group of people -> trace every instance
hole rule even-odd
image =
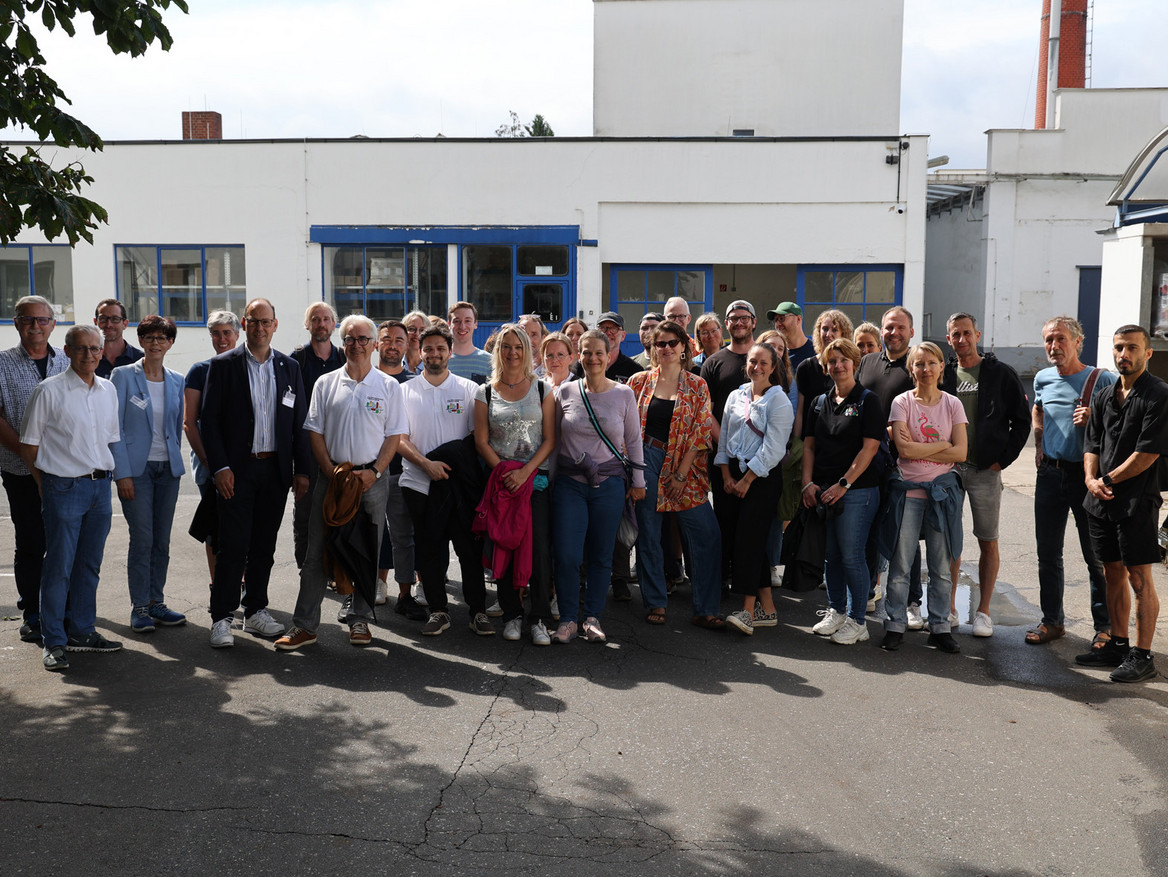
[[[206,322],[215,355],[181,376],[164,365],[177,331],[171,319],[150,315],[136,325],[141,350],[125,341],[126,311],[116,299],[99,303],[93,325],[73,325],[60,352],[48,344],[55,324],[51,303],[32,295],[15,304],[19,345],[0,354],[0,465],[16,532],[15,570],[25,641],[40,642],[47,670],[67,669],[70,652],[112,652],[122,647],[95,630],[96,592],[110,520],[112,478],[130,531],[127,571],[132,633],[186,623],[164,600],[184,434],[201,500],[189,532],[207,545],[212,647],[232,646],[235,611],[243,604],[243,630],[291,651],[315,643],[329,582],[346,595],[338,617],[355,647],[370,644],[376,606],[388,602],[390,570],[397,586],[395,609],[435,637],[452,627],[446,576],[453,544],[470,631],[514,640],[528,636],[534,645],[607,640],[602,623],[607,598],[628,599],[633,550],[647,624],[665,624],[670,592],[688,576],[694,626],[750,634],[779,623],[771,588],[779,584],[784,527],[795,518],[801,539],[818,530],[827,603],[812,631],[844,646],[869,639],[869,613],[883,623],[882,649],[897,651],[907,631],[928,628],[928,645],[958,653],[954,588],[963,555],[963,508],[968,500],[978,547],[979,604],[971,622],[973,636],[992,636],[1002,470],[1016,461],[1034,428],[1037,453],[1035,523],[1043,620],[1025,638],[1037,646],[1063,636],[1063,540],[1068,512],[1074,517],[1090,579],[1095,641],[1078,663],[1111,668],[1117,682],[1155,677],[1150,649],[1158,608],[1150,567],[1158,558],[1159,460],[1168,450],[1167,386],[1147,371],[1151,340],[1140,326],[1121,326],[1114,336],[1115,373],[1081,363],[1082,328],[1072,317],[1054,317],[1042,330],[1050,366],[1035,377],[1032,409],[1015,370],[980,348],[976,318],[959,312],[947,320],[948,355],[932,341],[913,345],[913,315],[898,305],[857,328],[840,309],[823,311],[807,337],[799,304],[785,301],[766,314],[775,327],[756,336],[756,309],[745,299],[697,319],[691,338],[689,303],[674,297],[639,322],[642,356],[625,356],[623,315],[603,312],[592,329],[577,317],[551,332],[537,314],[504,325],[479,349],[475,306],[458,301],[444,318],[416,312],[380,323],[315,302],[304,315],[309,341],[287,356],[271,347],[279,322],[270,300],[254,298],[242,315],[215,311]],[[289,490],[300,586],[289,627],[272,618],[267,597],[277,538]],[[1138,620],[1135,645],[1128,636],[1132,592]],[[725,588],[742,607],[721,613]]]

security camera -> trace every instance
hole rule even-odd
[[[901,215],[905,213],[905,209],[903,205],[898,204],[895,209],[897,214]]]

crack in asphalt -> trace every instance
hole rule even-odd
[[[15,803],[38,804],[109,810],[130,811],[140,811],[164,813],[205,813],[227,811],[245,811],[251,808],[232,806],[197,807],[186,808],[157,806],[137,805],[106,804],[87,802],[3,796],[0,796],[0,803]]]

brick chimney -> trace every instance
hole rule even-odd
[[[1047,128],[1048,118],[1048,97],[1053,90],[1050,86],[1050,66],[1054,66],[1057,78],[1056,88],[1084,88],[1086,76],[1086,41],[1088,17],[1088,0],[1054,0],[1061,10],[1053,30],[1051,19],[1052,0],[1043,0],[1040,43],[1040,63],[1036,96],[1035,129]]]
[[[188,112],[184,111],[182,115],[183,140],[222,140],[222,118],[220,113],[211,111]]]

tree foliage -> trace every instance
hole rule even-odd
[[[524,125],[519,120],[518,114],[514,111],[509,111],[510,122],[500,126],[496,130],[496,136],[502,138],[545,137],[554,137],[554,131],[541,114],[536,114],[530,125]]]
[[[0,129],[22,125],[35,133],[43,145],[25,148],[22,155],[0,143],[0,245],[10,243],[23,228],[39,228],[50,241],[64,233],[72,246],[82,239],[92,243],[93,230],[108,219],[105,209],[80,193],[93,181],[79,161],[55,169],[40,156],[44,144],[102,150],[103,142],[93,130],[61,108],[71,102],[53,78],[45,70],[46,61],[28,22],[37,19],[50,32],[59,26],[70,38],[76,34],[75,19],[91,18],[95,35],[103,36],[114,54],[142,55],[153,42],[168,51],[173,41],[159,11],[174,6],[187,13],[187,0],[0,0]]]

